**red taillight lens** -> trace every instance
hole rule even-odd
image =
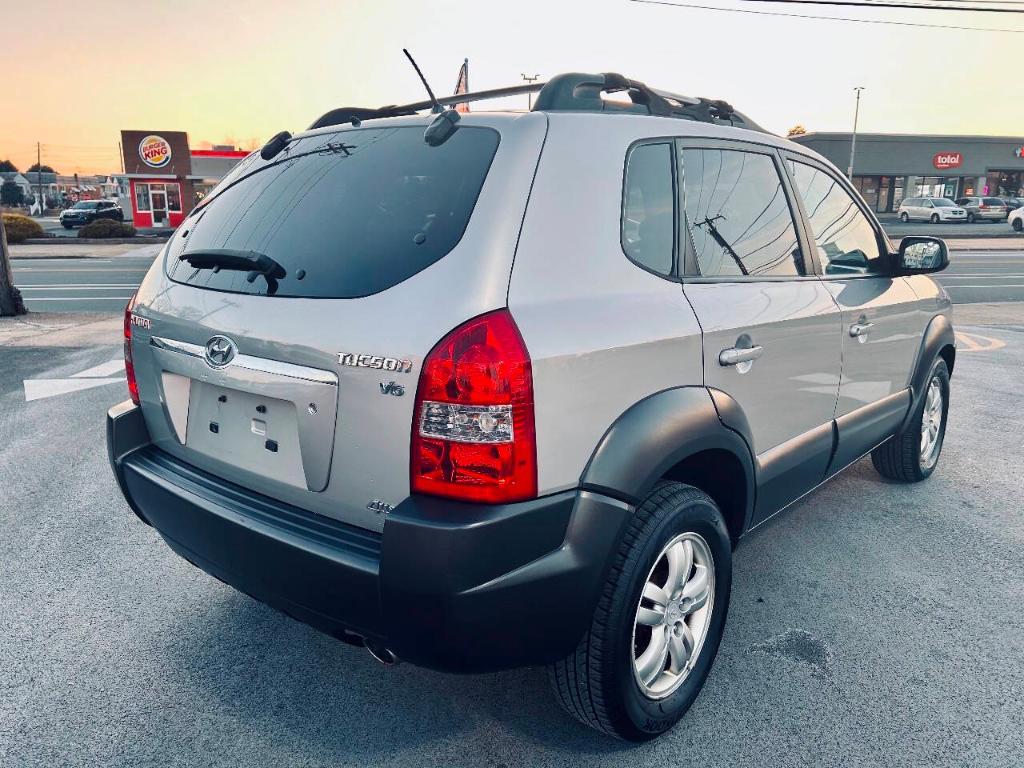
[[[136,300],[136,296],[134,293],[126,306],[124,316],[124,355],[126,376],[130,397],[134,404],[139,405],[140,402],[137,383],[133,364],[131,342],[132,330],[132,311]]]
[[[508,310],[500,310],[473,319],[448,334],[428,355],[421,370],[415,405],[411,449],[411,487],[412,491],[469,501],[500,503],[518,501],[537,496],[536,449],[532,371],[529,353]]]

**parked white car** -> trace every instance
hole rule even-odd
[[[911,220],[921,220],[933,223],[946,222],[962,222],[967,221],[967,213],[965,209],[955,204],[949,199],[940,197],[934,198],[925,197],[905,198],[901,203],[898,210],[900,220],[905,223]]]
[[[1008,217],[1008,222],[1014,231],[1021,232],[1024,228],[1024,207],[1011,211]]]

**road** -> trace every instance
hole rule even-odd
[[[916,487],[886,483],[865,460],[745,538],[736,551],[732,600],[722,648],[706,686],[682,724],[653,744],[626,746],[584,728],[559,711],[540,668],[468,677],[447,676],[404,665],[385,670],[361,650],[336,642],[228,588],[176,556],[129,511],[108,469],[103,437],[103,413],[126,395],[123,379],[107,383],[120,352],[115,321],[107,341],[73,347],[50,335],[38,346],[0,347],[0,702],[0,766],[55,766],[387,766],[397,768],[620,768],[624,766],[818,766],[1003,768],[1024,765],[1024,589],[1024,538],[1020,371],[1024,365],[1024,324],[965,328],[990,351],[961,350],[953,380],[953,408],[942,461],[932,478]],[[23,380],[59,379],[87,372],[92,388],[26,402]]]
[[[12,261],[16,286],[20,289],[28,309],[35,312],[122,312],[126,303],[145,275],[153,260],[155,248],[149,245],[144,256],[114,256],[110,258],[75,258],[17,259]]]
[[[28,308],[32,311],[49,312],[120,311],[145,274],[159,246],[145,246],[146,256],[125,255],[102,259],[15,259],[13,263],[16,283],[22,291]],[[947,288],[956,303],[1023,301],[1024,297],[1024,250],[979,250],[953,250],[950,268],[937,276]]]
[[[1024,250],[956,250],[951,252],[951,262],[948,268],[935,276],[948,291],[954,303],[1022,301],[1024,297]]]

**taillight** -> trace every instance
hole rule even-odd
[[[133,364],[131,343],[132,327],[132,313],[136,300],[136,295],[134,293],[126,306],[124,316],[124,350],[125,370],[130,397],[134,404],[139,405],[140,402],[137,383]]]
[[[423,363],[416,396],[411,443],[411,491],[469,501],[496,503],[519,501],[537,496],[536,448],[531,360],[509,310],[500,310],[472,319],[451,332],[434,347]]]

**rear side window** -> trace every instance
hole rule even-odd
[[[790,207],[775,164],[769,155],[735,150],[685,148],[680,152],[686,221],[691,235],[698,269],[701,276],[796,276],[806,274]]]
[[[628,155],[623,207],[621,239],[623,250],[630,259],[649,270],[665,276],[672,274],[674,243],[674,198],[672,172],[673,150],[669,142],[636,146]]]
[[[835,275],[881,273],[885,268],[875,230],[854,199],[836,179],[823,171],[803,163],[791,161],[791,167],[797,189],[808,217],[816,246],[826,274]],[[921,201],[927,208],[932,202],[926,199]]]
[[[177,282],[228,292],[312,298],[352,298],[375,294],[401,282],[444,257],[461,240],[500,140],[497,132],[489,128],[461,126],[442,146],[431,147],[424,142],[422,125],[381,129],[350,130],[297,142],[293,153],[231,182],[184,222],[167,253],[167,275]],[[282,266],[286,276],[271,281],[239,270],[194,268],[180,256],[213,250],[251,252],[268,256]]]

